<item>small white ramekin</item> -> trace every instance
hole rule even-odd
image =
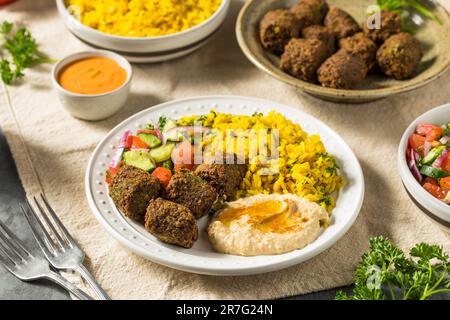
[[[111,116],[120,110],[126,102],[130,91],[133,72],[130,63],[123,57],[113,52],[101,50],[94,50],[92,51],[87,51],[71,54],[54,65],[52,72],[52,80],[53,86],[64,108],[73,116],[83,120],[96,121],[105,119]],[[58,75],[64,67],[72,62],[89,57],[104,57],[109,58],[115,61],[126,71],[127,75],[126,81],[119,88],[107,93],[91,95],[74,93],[63,88],[58,81]]]
[[[439,200],[434,197],[424,189],[418,181],[413,176],[408,167],[406,157],[406,152],[408,145],[408,140],[410,136],[415,130],[418,124],[423,123],[429,123],[439,125],[445,124],[450,121],[450,103],[445,105],[435,108],[423,114],[416,119],[411,124],[406,130],[400,141],[398,152],[398,164],[402,181],[406,190],[414,203],[430,218],[442,226],[446,230],[450,232],[450,206]]]

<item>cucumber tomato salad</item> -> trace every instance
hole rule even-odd
[[[121,166],[128,165],[136,167],[146,171],[157,177],[161,181],[162,185],[167,186],[172,176],[173,172],[182,168],[192,170],[194,166],[193,158],[194,154],[193,138],[194,132],[194,127],[178,126],[177,122],[164,116],[159,118],[158,126],[148,123],[144,129],[137,130],[136,134],[132,134],[130,130],[125,131],[121,139],[106,173],[106,183],[109,184],[112,178]]]
[[[436,198],[450,205],[450,122],[443,126],[439,126],[432,124],[419,124],[414,132],[410,137],[408,143],[408,148],[406,154],[409,169],[415,178],[423,187],[427,191]]]

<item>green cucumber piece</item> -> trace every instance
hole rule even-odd
[[[432,166],[425,165],[421,167],[420,172],[422,174],[426,176],[428,176],[432,178],[437,179],[448,177],[450,176],[450,172],[444,171],[444,170],[432,167]]]
[[[162,143],[161,139],[160,139],[156,136],[152,134],[143,132],[137,135],[137,136],[152,148],[155,148],[161,145]]]
[[[173,160],[168,159],[170,160],[167,160],[161,163],[161,167],[168,169],[172,171],[174,167],[174,165],[172,161]]]
[[[429,151],[429,153],[423,158],[421,163],[424,165],[428,165],[433,163],[442,153],[445,149],[445,146],[439,146],[441,147],[437,147]]]
[[[132,150],[124,153],[123,158],[124,158],[124,162],[126,165],[130,165],[141,169],[146,171],[150,171],[154,169],[155,169],[156,165],[151,157],[148,152],[141,150]]]
[[[150,150],[150,156],[158,163],[166,161],[171,159],[171,154],[175,146],[176,145],[172,143],[168,143],[166,144],[158,147],[154,149]]]

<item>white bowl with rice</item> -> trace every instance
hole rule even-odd
[[[227,15],[231,0],[223,0],[216,11],[207,19],[201,23],[190,28],[176,33],[160,36],[134,37],[124,36],[120,36],[99,31],[84,24],[68,10],[64,0],[56,0],[57,7],[60,15],[63,19],[66,26],[73,34],[81,40],[94,47],[102,48],[112,50],[120,54],[132,62],[140,62],[145,63],[160,62],[175,59],[191,53],[203,46],[219,29],[223,23]]]

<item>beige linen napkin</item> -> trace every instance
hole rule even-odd
[[[450,102],[450,73],[422,89],[375,102],[361,105],[345,105],[326,102],[307,96],[261,72],[246,59],[237,45],[234,32],[235,19],[244,1],[233,1],[230,13],[223,28],[207,46],[187,57],[170,62],[150,65],[133,65],[135,74],[130,98],[123,110],[110,119],[99,122],[87,122],[74,119],[62,109],[51,86],[50,65],[41,66],[28,71],[23,83],[2,89],[5,98],[0,103],[0,122],[11,148],[23,185],[29,194],[43,189],[64,223],[87,253],[89,268],[106,291],[115,299],[122,299],[273,298],[306,293],[351,284],[354,269],[362,253],[366,250],[369,237],[377,235],[389,236],[400,247],[407,248],[420,241],[441,243],[450,251],[450,237],[426,218],[411,202],[403,189],[397,170],[396,153],[399,140],[407,125],[420,114],[436,106]],[[351,230],[329,250],[300,265],[268,274],[240,277],[221,277],[197,275],[171,269],[148,261],[132,253],[112,238],[99,224],[89,210],[85,196],[83,179],[88,160],[95,146],[113,126],[134,113],[164,101],[192,96],[213,94],[245,95],[268,99],[292,106],[309,113],[327,123],[345,139],[360,159],[366,180],[366,197],[360,215]],[[36,37],[43,51],[53,58],[61,58],[68,54],[89,48],[66,30],[52,0],[30,1],[21,0],[0,10],[0,21],[6,19],[26,24]]]

